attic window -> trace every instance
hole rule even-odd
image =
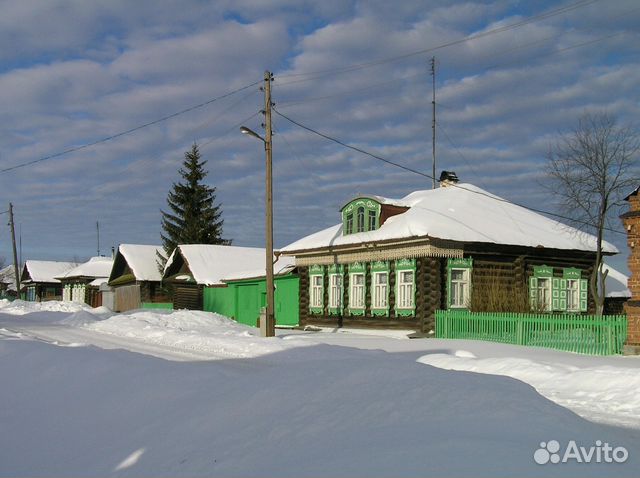
[[[372,231],[378,229],[379,225],[379,220],[381,207],[379,203],[369,198],[359,198],[346,205],[342,210],[343,224],[343,234],[346,235],[356,233]]]

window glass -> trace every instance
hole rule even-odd
[[[365,228],[365,211],[363,207],[359,207],[357,210],[357,232],[364,232]]]
[[[349,298],[350,302],[350,307],[356,309],[364,309],[364,285],[365,281],[364,274],[351,274],[351,289]]]
[[[538,278],[537,299],[537,304],[546,311],[551,310],[551,278]]]
[[[368,210],[368,231],[372,231],[376,229],[376,211],[372,210]]]
[[[405,309],[413,308],[413,280],[414,276],[413,271],[400,271],[398,275],[398,308]]]
[[[579,284],[578,280],[572,279],[567,279],[567,310],[575,311],[580,309],[579,294]]]
[[[450,307],[467,307],[469,300],[469,269],[451,269],[450,298]]]
[[[342,276],[339,274],[333,274],[329,275],[330,281],[329,307],[334,308],[340,308],[342,304]]]
[[[387,307],[387,298],[388,276],[387,272],[377,272],[373,274],[374,280],[373,301],[372,299],[373,304],[372,307],[378,309],[382,309]]]
[[[346,234],[350,234],[353,233],[353,215],[352,213],[348,213],[346,217]]]

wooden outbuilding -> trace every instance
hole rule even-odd
[[[159,257],[164,255],[163,247],[154,245],[121,244],[116,253],[107,284],[114,289],[114,310],[120,312],[140,308],[172,308],[172,304],[161,283],[162,277],[159,264]]]
[[[231,275],[242,271],[259,269],[265,262],[265,250],[260,248],[219,245],[189,244],[191,245],[179,245],[173,252],[168,260],[164,271],[163,280],[173,286],[173,295],[174,309],[204,310],[205,296],[211,288],[226,287],[222,279]]]

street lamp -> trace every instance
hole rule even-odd
[[[266,303],[266,311],[265,320],[260,320],[260,332],[262,337],[270,337],[275,336],[274,295],[273,258],[273,217],[272,194],[272,156],[271,133],[271,107],[270,88],[271,74],[265,71],[265,138],[245,126],[240,126],[240,131],[244,134],[255,137],[264,143],[266,156],[266,197],[265,212],[266,220],[265,224],[266,234]]]

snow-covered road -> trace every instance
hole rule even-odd
[[[0,447],[0,476],[176,476],[181,475],[256,476],[636,476],[640,446],[640,406],[637,395],[640,360],[632,357],[590,357],[549,350],[470,341],[421,340],[330,330],[320,332],[278,331],[277,338],[256,338],[257,331],[214,314],[189,311],[136,311],[122,315],[66,303],[0,303]],[[553,439],[565,443],[574,439],[586,444],[604,440],[628,447],[631,458],[622,466],[575,466],[539,467],[531,456],[541,442]]]

